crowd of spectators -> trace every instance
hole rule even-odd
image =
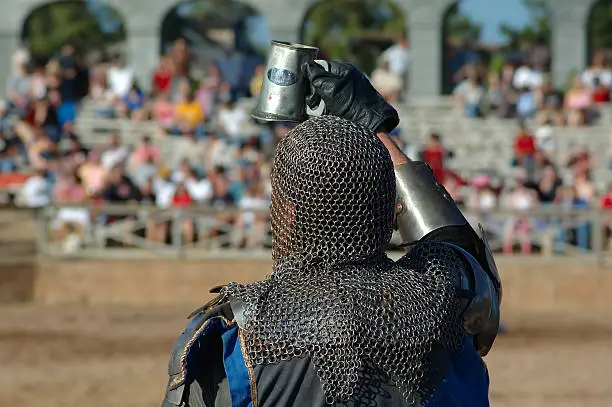
[[[13,75],[7,84],[8,98],[0,103],[0,174],[26,168],[34,172],[21,189],[20,200],[24,206],[43,207],[53,203],[61,205],[53,225],[57,239],[63,241],[67,250],[76,250],[93,223],[114,224],[125,231],[126,243],[135,230],[151,243],[163,243],[174,238],[176,229],[185,243],[222,236],[228,244],[238,247],[260,246],[267,230],[267,217],[254,209],[267,207],[270,197],[269,175],[275,142],[289,129],[289,125],[262,126],[252,121],[244,101],[258,96],[265,70],[261,64],[241,72],[240,67],[216,62],[204,68],[195,65],[186,42],[179,38],[167,54],[161,56],[145,90],[139,86],[129,65],[119,55],[107,63],[83,64],[70,44],[43,66],[35,63],[23,48],[13,56]],[[392,135],[411,157],[427,161],[440,181],[459,204],[475,213],[509,207],[526,214],[485,225],[503,241],[503,252],[513,252],[515,241],[523,253],[531,252],[534,232],[555,223],[555,251],[564,252],[566,241],[574,241],[580,250],[589,250],[591,224],[581,219],[554,223],[528,216],[529,210],[545,205],[573,208],[593,207],[599,198],[603,207],[612,207],[610,193],[598,198],[592,178],[593,161],[587,149],[574,152],[566,163],[555,162],[554,127],[587,125],[597,119],[597,104],[608,101],[612,75],[599,53],[592,64],[565,93],[554,90],[533,63],[505,67],[499,75],[489,75],[486,89],[482,84],[482,73],[471,65],[466,66],[454,95],[459,105],[470,118],[492,113],[504,118],[518,118],[519,126],[515,140],[513,162],[517,175],[511,183],[486,172],[467,179],[447,165],[454,152],[446,150],[441,135],[433,133],[424,146],[407,145],[398,128]],[[141,137],[137,145],[129,147],[118,133],[95,145],[83,145],[74,124],[79,105],[86,98],[100,117],[154,123],[154,131]],[[392,103],[402,100],[410,59],[409,43],[404,37],[381,55],[381,64],[370,76],[375,87]],[[135,204],[150,208],[146,214],[109,214],[76,206],[100,204]],[[218,213],[174,219],[163,209],[197,207],[219,208]],[[156,141],[172,137],[172,155],[164,154]],[[239,213],[222,209],[233,206],[245,209]],[[539,123],[533,133],[529,127],[534,121]]]

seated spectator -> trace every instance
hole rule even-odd
[[[239,140],[242,136],[244,125],[248,122],[249,118],[243,107],[237,104],[232,99],[223,103],[218,113],[218,124],[219,130],[228,136],[230,140]]]
[[[532,134],[528,130],[525,124],[521,123],[519,131],[514,141],[514,153],[513,166],[518,166],[522,167],[528,171],[533,167],[533,161],[536,150],[535,140]]]
[[[38,65],[33,68],[33,72],[30,76],[30,88],[29,97],[34,100],[38,100],[42,99],[46,96],[47,92],[47,79],[44,71],[44,67]]]
[[[515,70],[512,84],[515,89],[525,89],[532,90],[543,85],[544,79],[543,73],[535,69],[530,61],[525,60],[519,68]]]
[[[453,94],[455,101],[463,110],[468,118],[475,118],[480,116],[481,114],[480,106],[484,95],[484,91],[482,87],[478,82],[477,76],[474,74],[470,74],[467,78],[460,83],[458,85],[453,92]]]
[[[427,162],[432,169],[433,172],[438,181],[443,184],[445,181],[445,161],[449,154],[442,144],[440,135],[433,133],[429,136],[426,146],[421,154],[421,160]]]
[[[187,208],[193,206],[194,200],[187,189],[184,182],[182,180],[176,184],[176,189],[171,201],[171,206],[177,208]],[[180,224],[181,231],[182,233],[183,243],[192,243],[194,239],[195,228],[194,225],[194,219],[186,214],[183,214]]]
[[[159,166],[155,159],[151,154],[145,158],[145,161],[140,163],[139,165],[133,166],[130,172],[131,178],[135,184],[135,185],[140,186],[144,185],[146,181],[157,174],[159,170]]]
[[[20,205],[29,208],[46,208],[51,202],[51,185],[46,175],[46,170],[38,170],[31,176],[27,180],[20,189],[18,199]]]
[[[143,136],[138,146],[134,150],[131,155],[129,159],[130,163],[130,168],[135,169],[142,165],[146,163],[148,164],[152,162],[156,164],[160,163],[161,159],[161,154],[158,148],[154,146],[152,142],[151,137],[147,136]]]
[[[401,93],[403,83],[402,78],[392,72],[389,67],[389,62],[384,61],[371,73],[371,80],[372,84],[376,89],[385,99],[391,103],[397,102]]]
[[[593,90],[593,100],[595,104],[606,103],[610,102],[610,89],[605,85],[597,78],[594,79],[595,86]]]
[[[134,112],[143,109],[145,105],[145,95],[136,82],[134,82],[131,87],[128,93],[123,97],[123,102],[130,116],[133,117]]]
[[[586,124],[589,118],[590,110],[593,105],[592,93],[585,87],[579,77],[575,77],[569,90],[566,92],[564,100],[564,107],[567,114],[567,121],[569,126],[581,126]]]
[[[89,152],[89,153],[86,161],[82,164],[78,170],[78,174],[82,182],[85,189],[90,196],[97,196],[105,186],[107,175],[107,169],[102,164],[100,158],[100,152],[93,150]]]
[[[198,172],[192,169],[189,174],[186,175],[184,183],[186,188],[190,195],[194,200],[198,204],[204,204],[209,202],[212,197],[212,186],[210,181],[206,177],[202,177]]]
[[[521,211],[527,214],[523,216],[519,215],[510,217],[507,221],[504,229],[503,248],[503,253],[508,254],[513,253],[513,248],[516,237],[520,244],[522,254],[530,254],[532,249],[530,232],[532,228],[529,210],[535,207],[537,203],[537,196],[535,192],[526,186],[526,176],[517,176],[517,186],[506,196],[506,208]]]
[[[152,117],[158,126],[166,132],[171,130],[175,125],[175,107],[171,100],[169,93],[160,93],[153,103],[152,112]]]
[[[67,164],[74,168],[84,163],[90,151],[81,143],[79,137],[73,134],[70,134],[67,139],[68,145],[68,150],[63,151],[63,155]]]
[[[174,134],[184,134],[190,132],[203,132],[204,114],[200,105],[195,99],[194,95],[191,91],[186,99],[176,105],[174,120],[175,123]]]
[[[531,118],[535,115],[537,109],[537,105],[536,98],[534,92],[529,89],[525,87],[526,88],[521,88],[518,94],[516,105],[516,109],[517,117],[520,121],[524,121]]]
[[[554,202],[557,196],[557,191],[563,184],[562,180],[555,168],[552,164],[549,164],[544,167],[541,177],[537,183],[527,184],[536,191],[539,202],[543,204],[550,204]]]
[[[491,181],[490,176],[483,174],[473,178],[471,182],[472,190],[469,195],[467,205],[472,211],[481,212],[489,212],[497,208],[498,202],[497,195],[491,185]]]
[[[160,59],[158,64],[153,74],[152,83],[152,88],[154,93],[157,94],[167,93],[171,91],[171,85],[174,72],[172,61],[169,56],[164,55]]]
[[[131,88],[134,80],[134,74],[132,70],[126,66],[122,57],[117,57],[113,63],[109,68],[107,72],[107,82],[113,97],[120,100],[127,95]]]
[[[196,92],[196,98],[204,113],[205,117],[215,117],[217,110],[217,101],[216,99],[222,80],[221,74],[217,66],[213,64],[208,69],[207,73],[200,82],[200,85]]]
[[[61,138],[61,127],[57,111],[54,105],[51,104],[45,95],[34,103],[33,116],[33,124],[41,129],[52,143],[57,144]]]
[[[120,136],[117,134],[112,134],[109,139],[108,146],[103,147],[100,159],[103,166],[108,170],[117,165],[123,164],[127,159],[129,155],[129,148],[126,146],[121,144]]]
[[[17,140],[13,138],[6,137],[3,132],[0,132],[0,173],[11,173],[17,170],[19,158],[19,153],[18,149]]]
[[[556,150],[556,146],[557,142],[555,136],[555,128],[551,119],[542,116],[542,121],[539,127],[535,130],[536,147],[550,157],[554,157]]]
[[[236,246],[241,247],[252,248],[260,246],[263,242],[267,228],[267,213],[255,212],[249,212],[248,209],[266,209],[270,203],[265,199],[263,188],[260,183],[253,183],[245,192],[244,196],[240,201],[238,205],[243,211],[237,217],[235,227],[237,236]]]
[[[266,69],[265,65],[258,65],[255,69],[255,73],[250,83],[250,93],[252,97],[258,97],[261,91],[262,86],[264,79]]]
[[[105,203],[116,204],[134,204],[140,202],[140,191],[128,176],[124,172],[122,166],[117,166],[111,169],[108,178],[108,182],[104,190],[101,192],[100,197]],[[114,213],[106,216],[106,224],[118,223],[123,231],[125,237],[124,242],[131,242],[132,231],[134,223],[133,222],[134,217],[129,214],[118,214]]]
[[[141,217],[146,225],[145,230],[145,235],[148,240],[159,243],[165,243],[167,234],[168,222],[166,215],[150,211],[146,215],[142,213]],[[157,197],[154,191],[154,182],[152,178],[143,184],[140,189],[140,204],[144,206],[155,206],[157,203]]]
[[[582,74],[580,78],[582,82],[587,88],[594,89],[601,85],[609,90],[612,86],[612,71],[607,66],[605,53],[601,51],[597,51],[593,57],[592,63]]]
[[[61,207],[57,213],[54,225],[56,230],[56,238],[64,243],[63,247],[65,252],[75,252],[80,246],[81,240],[90,225],[90,213],[87,208],[71,207]],[[61,174],[53,192],[53,200],[55,204],[62,205],[85,205],[90,202],[87,192],[83,186],[77,174],[73,172]]]
[[[566,217],[561,220],[555,239],[555,246],[554,250],[556,254],[563,254],[565,251],[565,246],[569,239],[569,232],[573,232],[578,247],[582,252],[586,252],[589,247],[589,232],[590,228],[589,224],[579,217]],[[565,186],[558,189],[558,193],[555,202],[561,209],[570,210],[584,208],[588,208],[589,204],[578,197],[578,192],[574,186]]]
[[[550,81],[546,81],[543,86],[536,95],[537,97],[537,103],[539,111],[538,114],[540,121],[549,120],[556,126],[562,126],[565,124],[565,120],[563,110],[564,103],[563,98],[563,93],[554,89]]]

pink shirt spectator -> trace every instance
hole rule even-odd
[[[157,162],[160,160],[161,156],[160,151],[155,147],[151,145],[146,144],[142,144],[134,150],[133,155],[133,163],[136,165],[140,165],[150,160]]]
[[[158,125],[164,128],[168,128],[173,125],[174,113],[174,105],[170,100],[166,99],[160,99],[155,102],[153,109],[153,116]]]

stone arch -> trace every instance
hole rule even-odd
[[[268,47],[270,40],[269,28],[266,20],[266,16],[251,3],[238,0],[223,1],[219,0],[185,0],[175,4],[167,10],[160,22],[160,39],[159,50],[163,53],[173,41],[179,38],[183,38],[190,44],[201,48],[208,53],[210,59],[215,59],[223,56],[224,50],[232,48],[247,54],[263,55]],[[232,12],[225,11],[232,8]]]
[[[441,46],[443,50],[442,67],[442,84],[443,94],[449,94],[457,83],[453,78],[461,65],[475,62],[482,72],[490,69],[499,70],[504,61],[509,61],[517,64],[526,59],[533,60],[540,63],[546,71],[551,71],[550,60],[544,61],[550,55],[553,19],[550,7],[546,2],[525,7],[525,12],[529,15],[529,19],[526,23],[526,29],[514,28],[509,26],[505,29],[506,39],[504,43],[488,44],[480,40],[483,29],[481,22],[474,19],[469,15],[460,13],[460,5],[463,0],[459,0],[452,3],[442,16],[442,26],[443,33]],[[526,44],[533,51],[525,51]]]
[[[310,2],[303,16],[299,29],[299,41],[319,47],[321,51],[321,58],[327,58],[347,60],[355,63],[367,72],[371,72],[375,67],[377,58],[381,51],[387,48],[402,37],[408,37],[407,22],[408,18],[402,5],[394,0],[321,0]],[[348,31],[334,37],[339,25],[345,25],[350,22],[352,26]],[[354,10],[355,14],[349,15],[345,10]],[[314,18],[317,22],[313,23]]]
[[[87,52],[99,51],[100,52],[111,51],[114,45],[115,52],[124,45],[127,39],[127,24],[121,11],[104,1],[89,2],[78,0],[56,0],[58,1],[41,2],[30,9],[22,21],[19,37],[22,43],[26,43],[31,53],[44,59],[56,53],[64,43],[69,42]]]
[[[585,22],[586,38],[586,47],[585,64],[590,64],[595,53],[601,51],[605,53],[608,58],[612,57],[612,31],[609,30],[610,25],[612,25],[612,0],[596,0],[591,5]]]

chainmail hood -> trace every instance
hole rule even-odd
[[[415,245],[410,254],[396,263],[386,257],[385,250],[392,232],[395,191],[394,173],[389,154],[375,134],[347,121],[333,117],[312,118],[295,128],[279,143],[272,175],[273,272],[263,281],[247,285],[231,283],[222,290],[225,296],[242,303],[241,338],[246,366],[255,367],[306,356],[310,357],[329,404],[374,405],[386,385],[397,386],[409,406],[420,406],[437,382],[427,379],[437,374],[438,365],[431,358],[434,349],[452,349],[460,346],[462,333],[455,287],[461,265],[452,249],[440,243]]]
[[[388,151],[374,133],[351,122],[334,116],[324,116],[311,119],[295,127],[279,142],[272,171],[272,189],[271,218],[273,242],[273,260],[277,262],[290,258],[306,263],[318,263],[335,264],[348,261],[357,261],[384,252],[391,237],[395,196],[395,181],[392,162]]]

